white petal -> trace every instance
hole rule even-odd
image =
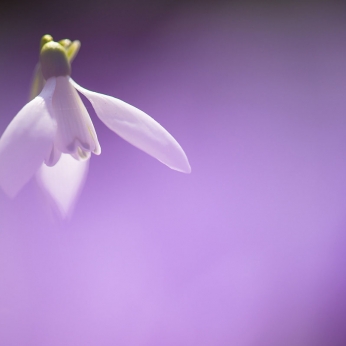
[[[55,78],[50,78],[46,84],[40,95],[35,98],[23,107],[9,125],[0,139],[0,186],[10,197],[14,197],[19,191],[31,178],[51,152],[54,136],[56,132],[56,124],[54,120],[51,116],[51,101],[55,86]]]
[[[71,79],[69,80],[76,89],[87,97],[92,104],[98,117],[112,130],[124,139],[145,152],[154,157],[171,168],[186,173],[190,173],[191,169],[187,158],[183,150],[176,140],[158,123],[148,115],[142,111],[118,99],[105,95],[90,91],[80,86]]]
[[[55,117],[57,122],[58,128],[55,144],[60,152],[70,154],[79,157],[78,152],[93,152],[96,154],[100,154],[100,148],[95,130],[88,113],[79,95],[69,82],[69,77],[61,76],[56,78],[56,88],[53,97],[52,103]]]
[[[55,204],[60,212],[62,217],[65,218],[70,216],[73,210],[74,206],[85,183],[89,165],[89,160],[81,161],[76,160],[67,154],[62,154],[57,164],[53,167],[49,167],[44,164],[41,166],[36,175],[37,182],[41,188],[46,194]]]

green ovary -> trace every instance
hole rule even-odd
[[[40,54],[40,62],[43,75],[46,80],[51,77],[66,76],[71,75],[71,66],[69,60],[67,56],[66,49],[59,43],[55,42],[51,40],[43,44]]]

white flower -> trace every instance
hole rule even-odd
[[[39,183],[56,202],[62,214],[66,215],[71,208],[87,174],[88,163],[91,153],[99,155],[101,150],[93,124],[87,111],[78,93],[82,93],[91,103],[97,115],[106,126],[130,143],[157,159],[171,168],[181,172],[190,173],[191,169],[187,157],[179,144],[163,127],[144,112],[118,99],[85,89],[72,80],[65,61],[61,60],[61,51],[56,42],[49,42],[43,46],[41,53],[41,66],[46,82],[41,93],[21,109],[5,131],[0,140],[0,186],[11,197],[16,196],[19,191],[36,173]]]

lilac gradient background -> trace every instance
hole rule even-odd
[[[346,344],[346,268],[346,99],[346,31],[345,8],[338,4],[309,2],[274,5],[267,2],[248,3],[244,6],[195,2],[148,2],[148,7],[135,2],[125,5],[103,1],[95,8],[91,2],[81,2],[56,14],[58,4],[44,10],[38,2],[33,8],[10,6],[1,21],[0,133],[25,103],[40,36],[48,32],[58,39],[65,37],[82,40],[82,48],[73,65],[73,78],[85,88],[115,96],[144,110],[170,131],[185,149],[192,167],[191,176],[174,172],[117,137],[101,123],[88,105],[102,148],[102,156],[92,158],[88,179],[71,222],[58,222],[49,214],[34,181],[27,185],[15,201],[10,201],[0,190],[0,345],[9,346],[131,345],[302,346],[328,345],[341,346]]]

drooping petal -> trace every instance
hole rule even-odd
[[[133,145],[154,157],[171,168],[186,173],[190,173],[191,169],[187,158],[183,150],[176,140],[157,122],[144,112],[120,100],[106,95],[90,91],[80,86],[70,78],[70,82],[76,89],[87,97],[93,106],[98,117],[114,132]]]
[[[55,78],[50,78],[46,84],[40,95],[35,98],[22,108],[6,129],[0,140],[0,186],[10,197],[14,197],[19,191],[30,179],[38,169],[43,162],[48,158],[52,149],[53,141],[56,131],[56,123],[51,114],[51,107],[52,97],[55,87]]]
[[[62,154],[59,160],[55,166],[49,167],[44,164],[41,166],[36,175],[36,179],[39,185],[51,201],[53,201],[63,218],[66,218],[70,216],[81,191],[84,185],[87,175],[89,164],[89,160],[81,161],[76,160],[68,154]]]
[[[98,141],[97,136],[89,115],[79,95],[69,82],[69,77],[63,76],[56,77],[56,88],[54,93],[52,102],[54,114],[57,122],[58,128],[55,144],[60,152],[70,154],[77,158],[82,160],[87,158],[86,152],[93,152],[96,154],[100,154],[101,150]],[[82,156],[78,154],[82,152]]]

